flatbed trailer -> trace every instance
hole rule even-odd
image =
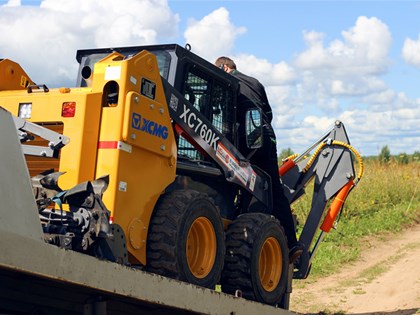
[[[217,315],[252,314],[294,314],[292,312],[207,289],[140,270],[61,248],[45,243],[30,182],[29,174],[18,139],[12,117],[8,112],[0,108],[0,160],[2,164],[0,170],[0,314],[63,314],[103,315],[108,314],[213,314]]]
[[[89,315],[122,314],[213,314],[217,315],[250,314],[275,314],[284,315],[293,313],[288,311],[200,287],[120,265],[112,262],[102,261],[90,256],[49,245],[25,236],[0,231],[1,246],[2,254],[0,258],[0,314],[80,314]]]

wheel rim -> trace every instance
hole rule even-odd
[[[278,241],[273,237],[268,237],[265,241],[261,249],[259,257],[259,273],[260,279],[262,286],[266,291],[271,292],[275,290],[279,283],[281,277],[282,269],[282,253],[280,245]]]
[[[187,253],[186,253],[188,265],[191,272],[195,277],[201,279],[207,276],[213,268],[217,252],[216,239],[214,228],[210,220],[204,217],[198,217],[192,224],[189,230],[187,238],[186,249]]]

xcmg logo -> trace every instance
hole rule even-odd
[[[149,134],[163,139],[166,140],[168,136],[168,128],[153,121],[145,118],[144,117],[142,118],[140,114],[133,112],[132,117],[132,128],[145,132]]]

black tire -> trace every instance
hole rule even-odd
[[[225,246],[223,225],[220,214],[210,198],[203,194],[193,190],[182,190],[169,193],[161,197],[154,211],[150,224],[147,243],[147,257],[146,270],[165,276],[208,288],[214,288],[220,279],[224,261]]]
[[[273,305],[280,303],[286,288],[288,276],[288,251],[287,240],[283,229],[278,220],[272,216],[261,213],[248,213],[240,216],[229,226],[226,236],[226,249],[225,264],[221,280],[222,290],[227,293],[231,294],[235,294],[237,290],[241,290],[243,298],[263,303]]]

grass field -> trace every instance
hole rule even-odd
[[[363,244],[362,240],[373,236],[380,237],[382,233],[399,231],[412,224],[420,222],[420,163],[416,162],[405,164],[392,163],[382,164],[376,161],[368,161],[365,166],[365,172],[363,178],[350,194],[344,206],[341,217],[336,229],[326,235],[314,259],[310,277],[319,277],[335,271],[343,264],[356,260],[359,256]],[[312,195],[308,194],[291,206],[298,217],[298,221],[303,225],[310,205]],[[311,187],[307,186],[307,192],[311,191]]]

